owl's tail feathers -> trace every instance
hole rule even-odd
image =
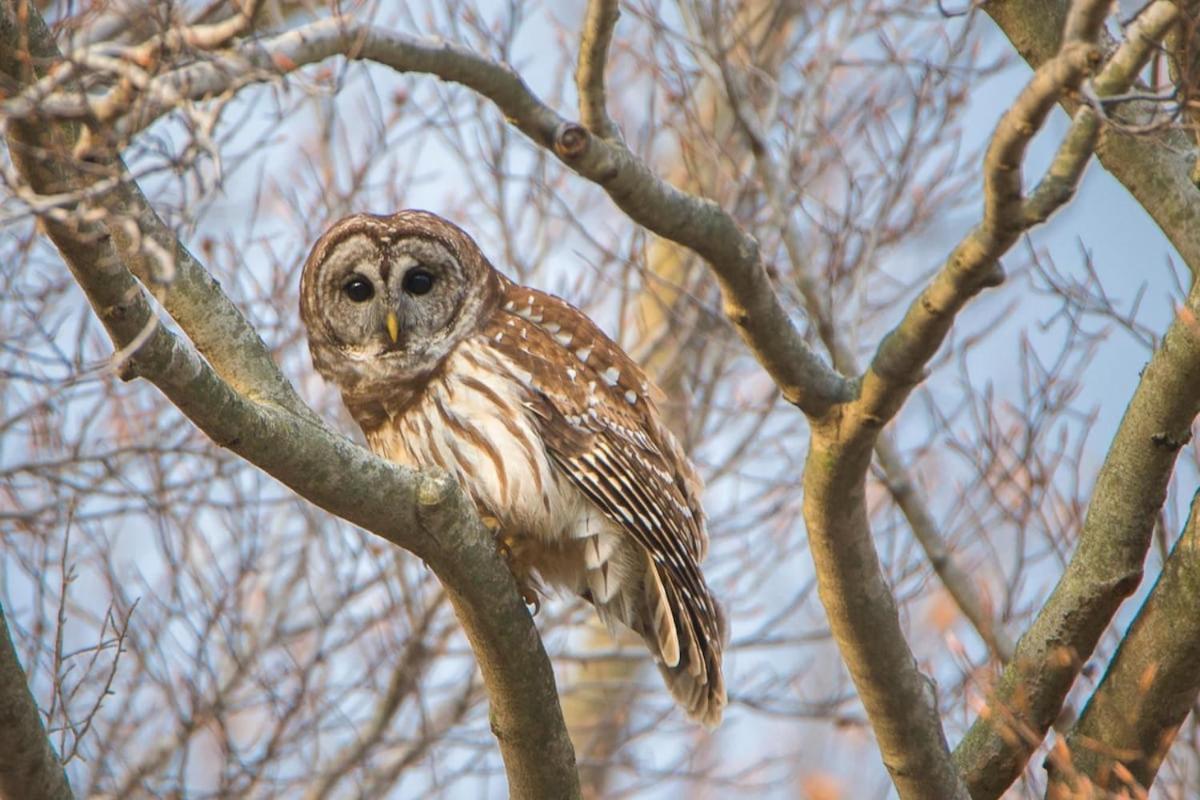
[[[643,637],[656,659],[657,666],[670,692],[688,716],[711,728],[720,723],[727,698],[722,669],[722,651],[727,639],[727,628],[723,612],[716,600],[709,594],[703,599],[681,593],[671,580],[662,580],[657,567],[650,563],[644,583],[644,614],[641,624],[633,626]]]
[[[682,588],[643,552],[636,555],[612,547],[610,553],[597,552],[595,558],[589,558],[585,581],[578,592],[594,605],[601,619],[614,631],[618,622],[638,633],[646,643],[670,692],[688,716],[711,728],[719,724],[727,699],[722,669],[722,653],[728,637],[724,612],[699,577],[699,586],[689,591]]]

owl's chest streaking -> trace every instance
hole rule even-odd
[[[570,481],[548,455],[530,407],[529,375],[491,346],[482,334],[462,342],[424,387],[406,397],[398,396],[395,404],[381,403],[387,420],[365,434],[372,450],[390,460],[418,468],[435,465],[451,474],[471,495],[480,513],[498,520],[505,536],[529,540],[551,550],[580,550],[589,538],[594,560],[609,555],[619,531]],[[531,555],[538,563],[579,556],[583,553],[546,551]],[[550,562],[535,565],[553,582],[573,584],[575,579],[552,574],[560,571]]]

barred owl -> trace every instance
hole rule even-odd
[[[659,416],[643,371],[582,312],[559,298],[515,284],[495,269],[464,230],[433,214],[409,210],[386,216],[357,214],[339,221],[317,241],[304,267],[301,282],[301,310],[316,370],[340,388],[344,402],[377,455],[412,467],[437,466],[465,486],[481,515],[497,524],[515,575],[582,595],[612,629],[619,622],[639,634],[650,649],[670,691],[689,716],[714,726],[727,702],[721,666],[726,624],[699,568],[708,544],[697,473]]]

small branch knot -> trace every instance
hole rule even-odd
[[[555,133],[554,140],[554,151],[565,160],[575,160],[581,157],[588,148],[590,136],[586,129],[578,123],[572,122],[565,122],[559,126]]]
[[[1150,438],[1153,444],[1160,448],[1172,451],[1176,451],[1185,446],[1190,441],[1191,437],[1190,433],[1186,433],[1181,437],[1176,437],[1167,432],[1159,432],[1152,433]]]

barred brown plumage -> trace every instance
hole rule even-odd
[[[518,579],[538,578],[588,598],[606,623],[627,625],[645,639],[674,697],[692,717],[715,726],[727,702],[721,660],[727,635],[723,614],[699,570],[708,544],[698,476],[674,436],[661,421],[650,383],[640,368],[584,314],[560,298],[514,284],[493,268],[467,233],[429,212],[403,211],[391,216],[355,215],[338,222],[316,243],[302,273],[301,308],[316,369],[340,387],[346,404],[376,453],[411,466],[436,465],[458,478],[484,516],[497,520]],[[351,297],[343,290],[352,279],[372,285],[368,298],[360,283]]]

